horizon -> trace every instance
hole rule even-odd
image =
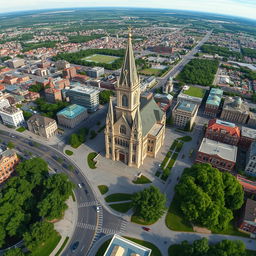
[[[198,0],[192,4],[188,4],[189,0],[184,0],[178,1],[181,4],[177,4],[177,0],[175,0],[170,7],[170,4],[164,4],[161,7],[152,5],[151,2],[147,7],[145,0],[141,0],[135,5],[133,4],[134,0],[130,0],[131,4],[125,5],[126,1],[123,0],[124,4],[115,5],[116,0],[112,1],[108,1],[109,4],[105,3],[104,6],[100,4],[98,0],[92,1],[88,1],[86,6],[82,0],[77,0],[71,3],[71,0],[54,0],[54,2],[51,0],[38,0],[36,5],[30,0],[23,0],[19,3],[17,0],[13,0],[6,4],[4,8],[0,8],[0,14],[9,14],[23,12],[43,11],[48,10],[60,10],[71,9],[94,8],[129,8],[148,9],[169,10],[176,11],[193,12],[232,17],[237,18],[242,18],[251,20],[256,21],[255,13],[256,7],[256,2],[253,0],[216,0],[214,5],[208,3],[202,7],[198,6],[204,1],[202,0]],[[230,10],[224,12],[219,10]],[[49,6],[46,7],[47,1]],[[231,6],[231,4],[233,8],[227,8]],[[31,6],[28,8],[23,6]],[[161,3],[165,0],[160,0]],[[26,1],[29,4],[25,4]],[[183,6],[185,8],[180,8]]]

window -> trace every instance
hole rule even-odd
[[[128,99],[126,95],[123,95],[122,98],[122,106],[127,107],[128,105]]]
[[[126,134],[126,127],[123,125],[121,125],[120,128],[120,133],[122,134]]]

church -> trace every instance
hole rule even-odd
[[[132,45],[132,35],[130,29],[128,35],[128,41],[124,61],[119,79],[115,89],[117,99],[115,105],[111,98],[110,100],[106,119],[105,138],[106,157],[115,161],[121,161],[129,166],[138,168],[142,165],[146,157],[156,157],[159,150],[164,143],[166,115],[165,114],[156,103],[153,97],[149,98],[140,96],[140,79],[137,72]]]

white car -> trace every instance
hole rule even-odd
[[[82,188],[82,186],[79,182],[78,187],[81,188]]]
[[[96,208],[97,213],[100,212],[100,209],[98,205]]]

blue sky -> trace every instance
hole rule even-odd
[[[149,0],[7,0],[0,0],[0,12],[37,9],[55,8],[80,7],[97,7],[101,6],[136,7],[168,8],[169,9],[192,10],[197,11],[208,12],[238,16],[256,19],[256,0],[153,0],[155,1]]]

